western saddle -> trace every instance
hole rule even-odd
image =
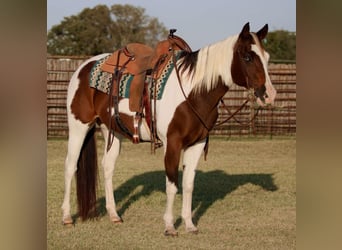
[[[146,76],[150,74],[151,84],[155,83],[161,76],[164,68],[168,62],[174,55],[174,51],[181,50],[191,52],[191,49],[187,43],[181,38],[175,35],[176,29],[171,29],[167,39],[159,42],[155,49],[140,43],[131,43],[116,51],[105,61],[101,67],[101,70],[111,73],[113,76],[109,98],[109,108],[110,112],[114,106],[114,116],[120,129],[133,139],[133,143],[139,143],[138,126],[143,116],[143,111],[145,108],[146,118],[147,122],[151,130],[152,143],[155,143],[157,139],[154,121],[150,121],[151,113],[150,105],[151,98],[148,97],[146,102],[146,95],[148,96],[146,89]],[[124,74],[130,74],[134,77],[130,84],[129,95],[129,108],[131,112],[136,112],[133,125],[134,129],[133,134],[127,129],[121,121],[118,109],[119,95],[119,84],[121,79]],[[113,140],[113,131],[110,131],[107,148],[109,150]],[[110,113],[110,130],[111,130],[111,120],[112,115]]]

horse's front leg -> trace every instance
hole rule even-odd
[[[187,232],[197,233],[198,230],[193,223],[192,218],[192,196],[194,185],[195,171],[202,152],[204,148],[205,144],[205,140],[204,140],[188,148],[184,151],[183,158],[183,181],[182,179],[183,193],[182,216],[184,220]]]
[[[112,178],[114,173],[115,163],[120,151],[121,142],[121,138],[115,135],[113,143],[109,151],[106,153],[107,144],[108,132],[107,128],[102,125],[101,124],[101,128],[105,139],[105,146],[104,153],[102,161],[102,165],[104,172],[105,200],[106,198],[106,209],[110,219],[114,223],[121,223],[122,221],[116,210],[116,205],[113,190]]]
[[[174,226],[173,207],[175,196],[178,190],[177,185],[178,187],[178,168],[181,150],[181,145],[178,143],[173,143],[172,141],[168,140],[165,152],[164,162],[166,174],[166,190],[167,200],[165,214],[164,213],[165,229],[164,234],[167,236],[177,236],[178,234]]]

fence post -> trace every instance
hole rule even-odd
[[[253,119],[255,115],[255,102],[253,98],[252,101],[251,101],[249,106],[250,111],[250,115],[249,120],[251,121],[249,127],[249,135],[254,135],[255,137],[256,133],[255,124],[255,119]]]
[[[274,138],[273,137],[273,128],[272,130],[273,126],[273,109],[270,109],[269,122],[268,121],[269,127],[268,132],[270,135],[270,139]]]

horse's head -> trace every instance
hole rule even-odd
[[[268,31],[268,27],[267,23],[262,29],[255,33],[250,32],[249,22],[244,26],[238,38],[234,48],[233,58],[231,68],[233,82],[248,89],[252,88],[257,99],[257,103],[262,106],[273,104],[276,95],[276,91],[271,82],[268,74],[267,67],[269,55],[265,50],[262,44],[262,40],[266,37]]]

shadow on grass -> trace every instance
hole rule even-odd
[[[238,188],[238,187],[249,183],[258,186],[267,191],[276,191],[278,188],[274,183],[272,174],[244,174],[230,175],[220,170],[216,170],[208,172],[204,172],[197,170],[195,180],[195,184],[192,205],[193,203],[192,211],[197,210],[196,211],[193,217],[194,223],[197,224],[200,219],[205,213],[217,200],[224,199],[225,196],[231,193]],[[150,196],[152,192],[159,191],[165,193],[165,171],[154,171],[138,175],[133,177],[120,186],[115,191],[115,197],[117,204],[125,200],[126,200],[118,211],[118,215],[122,216],[129,207],[131,205],[142,197]],[[100,216],[106,215],[105,198],[103,197],[97,200],[97,210]],[[133,192],[138,186],[143,188],[138,192]],[[180,218],[175,223],[177,228],[181,222]],[[181,184],[182,173],[181,170],[179,178]],[[181,192],[182,188],[180,185],[179,192]],[[161,211],[162,214],[165,211]]]

